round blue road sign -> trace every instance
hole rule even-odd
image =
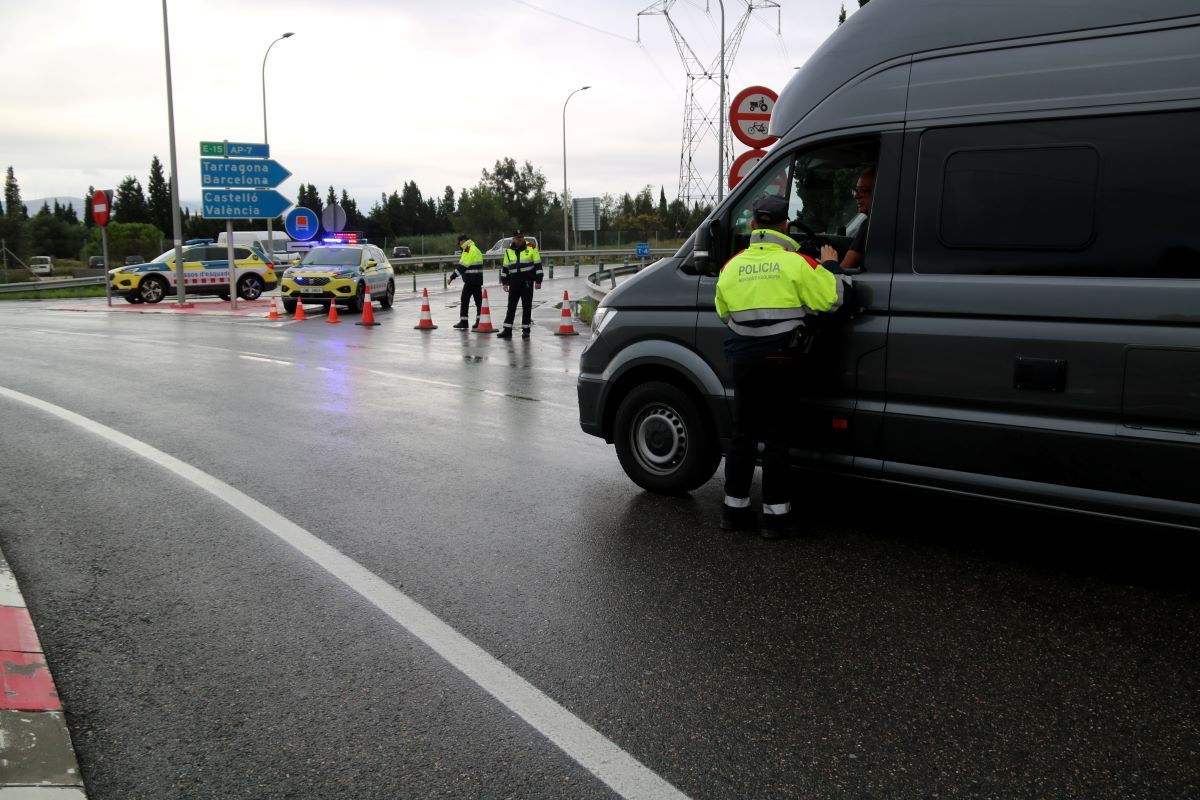
[[[317,213],[305,207],[294,207],[285,218],[285,230],[291,238],[298,241],[307,241],[312,239],[318,234],[320,225]]]

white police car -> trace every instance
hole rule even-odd
[[[353,238],[341,239],[327,239],[323,244],[310,248],[299,263],[284,271],[281,286],[281,293],[285,310],[289,313],[294,313],[297,302],[329,304],[335,302],[352,312],[361,312],[369,288],[372,301],[378,301],[383,309],[392,307],[395,294],[394,271],[381,248]]]

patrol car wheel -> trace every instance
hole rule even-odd
[[[230,301],[231,297],[229,292],[218,292],[217,296],[221,300],[226,302]]]
[[[240,297],[248,301],[253,301],[258,299],[262,294],[264,290],[264,285],[262,280],[258,275],[252,274],[248,274],[239,279],[238,284],[238,293]]]
[[[163,299],[167,292],[168,288],[166,281],[160,277],[155,275],[151,275],[144,278],[139,285],[137,292],[143,302],[150,304],[158,303]]]
[[[348,312],[353,313],[361,313],[364,307],[365,289],[365,284],[359,282],[355,296],[349,301],[346,307]]]
[[[134,293],[130,294],[123,295],[125,300],[131,304],[140,304],[144,302],[139,294]]]
[[[393,305],[395,293],[395,286],[393,281],[389,280],[386,287],[384,295],[379,298],[381,308],[386,309],[390,309]]]
[[[627,475],[638,485],[650,491],[669,494],[689,492],[706,483],[715,472],[720,460],[720,452],[695,401],[677,386],[662,382],[650,382],[636,388],[625,397],[618,408],[615,420],[615,444],[618,458]]]

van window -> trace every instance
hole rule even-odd
[[[1200,225],[1195,224],[1193,149],[1200,133],[1200,112],[1188,111],[968,126],[921,132],[914,215],[913,268],[916,273],[1095,277],[1200,278]]]
[[[753,203],[764,194],[787,196],[789,203],[789,233],[801,246],[802,252],[817,258],[821,244],[830,243],[842,257],[858,233],[865,235],[869,217],[861,212],[854,192],[856,184],[864,173],[874,170],[878,157],[878,142],[857,140],[846,142],[824,143],[818,146],[797,151],[793,157],[778,162],[756,179],[749,192],[743,195],[734,207],[731,219],[732,245],[728,258],[748,246]]]

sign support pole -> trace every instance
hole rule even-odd
[[[227,249],[227,254],[229,269],[229,278],[231,310],[237,310],[237,282],[235,254],[234,250],[233,229],[232,220],[226,220]]]
[[[107,226],[101,226],[102,242],[102,256],[104,261],[105,281],[107,306],[112,307],[112,298],[111,281],[107,277],[107,271],[109,267],[107,235]]]

